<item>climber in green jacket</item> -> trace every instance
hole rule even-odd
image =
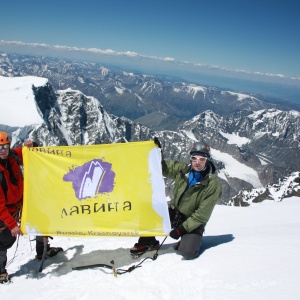
[[[162,166],[163,176],[174,179],[174,184],[173,197],[170,203],[169,211],[172,229],[169,234],[172,238],[177,240],[181,238],[180,242],[176,245],[176,249],[185,259],[193,259],[198,257],[205,227],[212,213],[214,208],[222,194],[222,188],[217,175],[216,168],[211,158],[210,148],[206,143],[196,142],[192,147],[190,153],[190,161],[188,164],[182,162],[162,159]],[[130,251],[134,255],[142,253],[149,250],[156,250],[159,246],[159,242],[153,237],[140,237],[138,241]],[[154,142],[161,148],[159,140],[155,137]]]

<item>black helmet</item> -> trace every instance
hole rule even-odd
[[[193,144],[191,148],[190,155],[200,155],[205,157],[210,158],[210,146],[209,146],[206,144],[201,142],[197,142]]]

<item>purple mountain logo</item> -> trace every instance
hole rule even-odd
[[[68,173],[64,175],[63,180],[67,182],[72,182],[72,185],[75,192],[76,197],[80,200],[96,196],[97,194],[113,192],[114,184],[115,173],[111,169],[112,164],[98,160],[93,160],[86,163],[82,166],[77,167]]]

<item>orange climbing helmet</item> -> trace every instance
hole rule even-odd
[[[9,137],[7,133],[2,131],[0,131],[0,145],[6,144],[10,144],[10,142],[11,142]]]

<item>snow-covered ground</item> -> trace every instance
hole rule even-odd
[[[39,262],[34,259],[35,251],[35,242],[30,242],[28,236],[24,236],[9,251],[9,259],[8,272],[14,276],[10,285],[0,285],[1,300],[67,299],[114,299],[118,300],[149,299],[198,299],[263,300],[300,299],[299,279],[300,273],[299,251],[300,247],[300,197],[292,197],[279,202],[267,200],[259,204],[252,204],[248,207],[216,206],[204,236],[201,254],[197,259],[191,261],[183,260],[172,247],[177,242],[168,236],[156,260],[147,259],[137,268],[130,272],[115,277],[110,269],[100,268],[76,271],[71,268],[84,264],[99,263],[109,264],[113,259],[117,270],[125,270],[134,265],[138,265],[143,258],[133,260],[129,254],[130,247],[136,242],[137,238],[98,238],[90,239],[53,237],[52,246],[61,246],[65,249],[55,257],[47,259],[42,272],[38,274]],[[154,253],[150,252],[147,256],[152,257]]]
[[[1,112],[0,124],[16,127],[20,126],[20,127],[33,124],[39,124],[43,122],[43,120],[37,109],[32,88],[32,84],[36,87],[45,85],[49,79],[30,76],[20,77],[6,77],[0,76],[0,98]]]

